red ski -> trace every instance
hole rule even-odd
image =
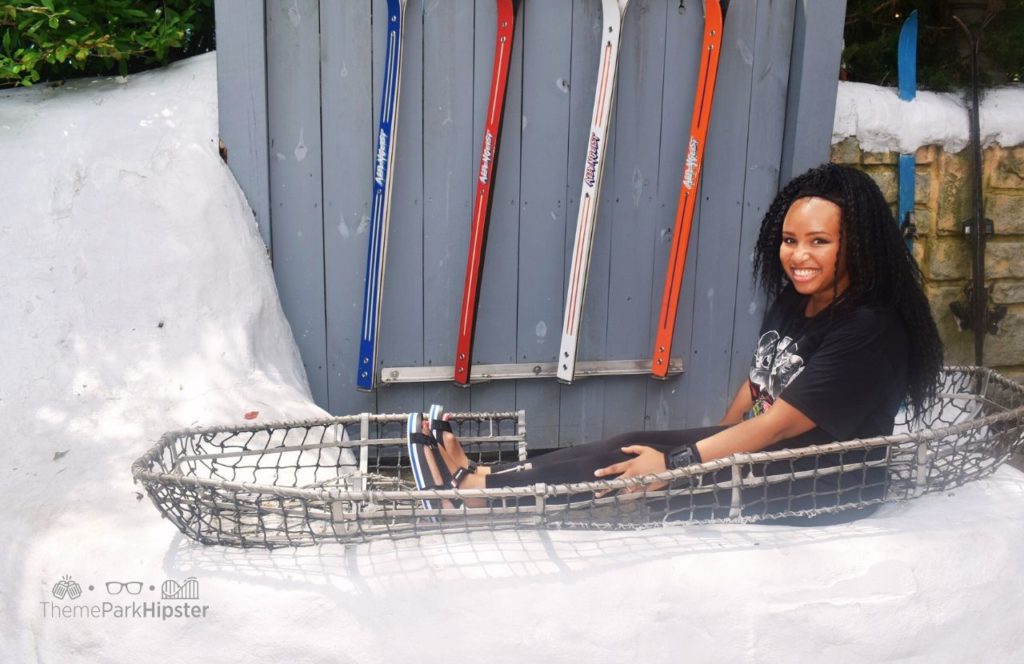
[[[470,240],[455,362],[454,381],[461,385],[468,385],[470,378],[470,369],[485,245],[490,209],[492,185],[497,158],[499,138],[504,106],[515,21],[515,12],[520,0],[497,0],[497,33],[491,85],[479,166],[476,175],[477,181]]]
[[[674,226],[673,236],[652,360],[652,376],[665,379],[667,374],[690,235],[700,179],[706,137],[710,119],[722,37],[722,15],[719,0],[705,0],[705,24],[701,60],[682,181]]]

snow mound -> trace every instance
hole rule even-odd
[[[957,153],[969,144],[969,110],[962,95],[919,91],[913,101],[905,102],[899,99],[896,89],[851,82],[839,82],[832,140],[833,144],[854,136],[863,150],[875,152],[891,151],[910,153],[924,145],[941,145],[946,152]],[[1024,145],[1024,87],[995,89],[985,92],[981,102],[980,125],[981,142],[985,146],[996,144],[1006,148]]]
[[[951,493],[886,508],[870,519],[834,527],[733,526],[668,528],[641,532],[501,532],[271,551],[202,547],[177,532],[131,482],[129,467],[166,429],[241,421],[258,410],[256,421],[304,418],[323,414],[311,401],[296,348],[278,303],[273,278],[248,207],[216,151],[216,65],[212,53],[147,75],[0,93],[0,176],[5,184],[0,222],[0,261],[5,279],[0,294],[0,411],[6,430],[0,474],[0,533],[0,660],[15,662],[239,661],[439,662],[482,653],[486,662],[674,661],[686,657],[719,661],[1020,661],[1024,654],[1024,577],[1017,570],[1024,539],[1024,475],[1010,468]]]
[[[141,533],[154,532],[159,552],[174,534],[148,501],[138,500],[129,465],[170,428],[216,424],[325,415],[311,401],[299,354],[280,307],[268,258],[245,199],[217,151],[216,60],[212,54],[128,80],[111,78],[0,92],[0,181],[5,182],[0,213],[0,260],[4,277],[0,295],[0,424],[6,431],[1,480],[4,509],[0,525],[8,541],[0,558],[3,579],[0,660],[27,661],[33,633],[49,632],[40,621],[40,581],[50,587],[66,574],[83,578],[86,566],[117,580],[144,556],[153,564],[161,559]]]

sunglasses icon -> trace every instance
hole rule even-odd
[[[141,591],[143,586],[142,582],[125,582],[111,581],[106,583],[106,589],[109,595],[115,595],[120,594],[123,590],[132,595],[138,595]]]

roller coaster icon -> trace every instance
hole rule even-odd
[[[188,577],[185,581],[180,583],[175,580],[171,579],[166,580],[161,586],[161,598],[171,600],[199,600],[199,591],[198,582],[195,577]]]

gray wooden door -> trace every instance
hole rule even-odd
[[[727,8],[721,60],[697,217],[692,235],[673,355],[685,358],[685,374],[662,382],[642,376],[586,379],[565,387],[552,380],[508,381],[458,388],[446,383],[388,386],[370,395],[356,391],[355,382],[376,124],[383,64],[386,0],[216,0],[221,127],[230,165],[246,192],[272,256],[281,300],[300,348],[315,400],[333,413],[409,411],[440,401],[451,410],[527,410],[531,447],[568,445],[633,429],[675,428],[715,423],[745,374],[764,306],[751,284],[751,251],[761,217],[783,179],[828,158],[845,1],[733,0]],[[483,279],[474,359],[477,364],[555,360],[597,70],[601,0],[523,0],[519,9]],[[496,9],[493,0],[408,0],[392,215],[380,341],[380,366],[453,365],[478,155],[491,73]],[[613,119],[580,344],[581,360],[644,359],[651,353],[681,176],[701,44],[703,9],[700,0],[632,0],[625,18]]]

